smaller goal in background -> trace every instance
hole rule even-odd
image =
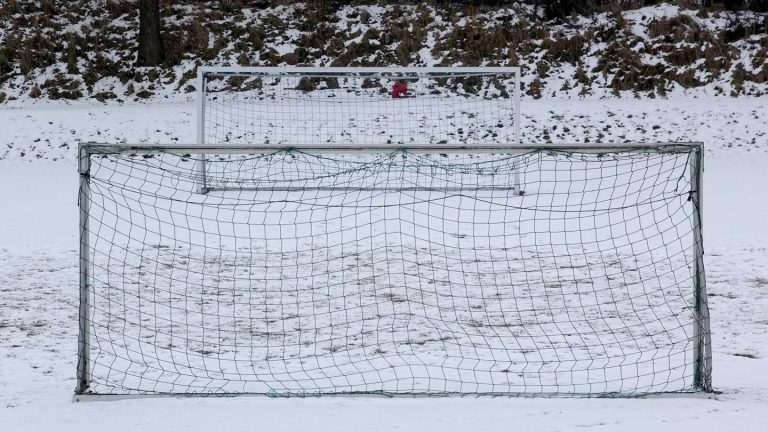
[[[515,67],[458,68],[300,68],[252,67],[210,68],[200,67],[199,72],[197,143],[201,145],[263,145],[289,147],[302,146],[368,146],[389,145],[395,147],[433,145],[466,146],[507,146],[520,144],[520,82],[519,69]],[[222,185],[209,164],[201,163],[198,168],[201,180],[200,191],[220,189],[229,185]],[[520,178],[514,177],[514,185],[520,193]]]

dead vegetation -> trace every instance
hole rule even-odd
[[[193,92],[196,64],[375,66],[425,64],[476,66],[521,65],[527,94],[535,98],[561,90],[585,96],[604,86],[614,92],[663,96],[673,87],[692,88],[719,82],[734,94],[761,94],[760,86],[768,82],[768,18],[757,15],[732,20],[726,28],[712,31],[706,20],[726,17],[723,7],[702,8],[697,2],[677,1],[680,14],[643,21],[645,35],[636,34],[621,8],[638,8],[641,2],[600,2],[573,13],[603,13],[589,25],[570,25],[575,15],[549,21],[519,5],[476,2],[469,6],[439,2],[389,2],[379,10],[365,3],[283,1],[269,6],[236,0],[217,2],[162,2],[165,62],[159,68],[140,68],[135,65],[138,14],[132,2],[121,0],[65,2],[59,1],[5,0],[0,6],[0,85],[8,100],[24,95],[62,99],[93,97],[102,101],[125,97],[150,97],[166,84],[181,92]],[[123,89],[96,90],[96,84],[106,78],[117,78]]]

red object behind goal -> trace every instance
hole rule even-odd
[[[401,96],[405,96],[407,93],[407,87],[406,83],[395,83],[392,90],[392,97],[395,98],[400,98]]]

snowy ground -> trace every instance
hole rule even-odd
[[[706,264],[713,332],[714,386],[721,393],[715,399],[675,398],[641,400],[489,399],[390,399],[368,398],[278,399],[248,397],[229,399],[143,399],[101,403],[72,404],[76,353],[77,257],[77,179],[74,156],[77,141],[130,142],[191,142],[194,136],[194,110],[192,105],[34,105],[30,107],[0,110],[0,239],[0,426],[7,431],[81,430],[86,424],[94,429],[121,430],[299,430],[311,427],[320,430],[388,430],[399,429],[440,431],[478,429],[570,430],[587,427],[597,430],[764,430],[764,408],[768,402],[768,241],[768,226],[765,222],[764,184],[768,184],[768,103],[758,99],[680,99],[674,100],[524,101],[524,142],[595,142],[699,140],[706,142],[704,216]]]

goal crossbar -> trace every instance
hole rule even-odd
[[[632,143],[618,144],[614,143],[598,144],[529,144],[500,146],[496,145],[492,146],[475,145],[471,146],[451,145],[410,145],[406,146],[380,145],[353,146],[347,145],[256,145],[237,145],[225,144],[217,145],[179,144],[163,145],[82,143],[81,147],[83,151],[94,154],[134,153],[138,154],[163,153],[202,154],[238,153],[257,153],[283,151],[287,152],[294,151],[341,154],[346,153],[373,153],[407,151],[419,151],[449,153],[495,153],[522,154],[541,150],[559,152],[577,152],[595,154],[602,154],[622,152],[681,152],[701,149],[704,144],[697,142],[680,142],[678,143]]]
[[[478,75],[507,74],[516,74],[520,71],[519,67],[389,67],[385,68],[375,67],[222,67],[202,66],[198,68],[201,74],[241,75],[260,76],[289,76],[293,75],[319,77],[340,77],[344,76],[365,77],[418,77],[423,76],[438,77],[453,76],[460,73],[465,76]]]

